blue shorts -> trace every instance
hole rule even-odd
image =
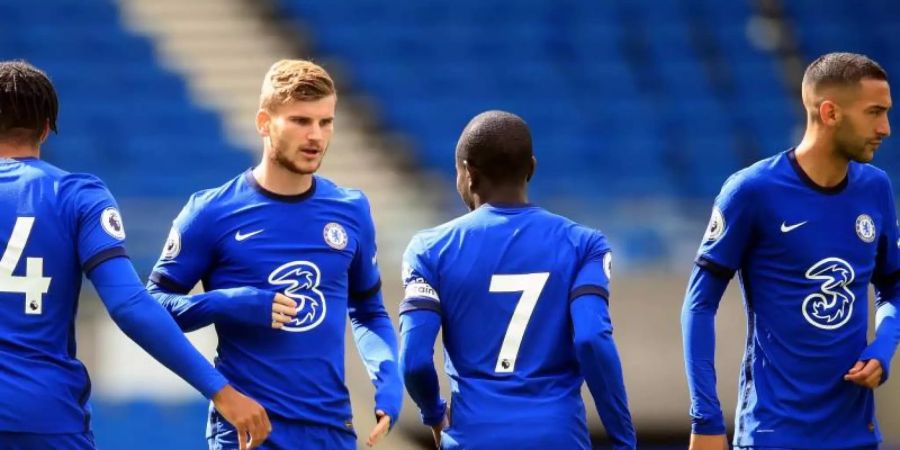
[[[28,433],[0,432],[0,450],[94,450],[96,449],[92,432],[65,434],[46,434]]]
[[[351,430],[342,430],[332,427],[277,419],[270,416],[272,431],[267,440],[259,449],[268,450],[292,450],[296,449],[311,450],[357,450],[357,444],[356,434]],[[237,431],[214,410],[210,412],[207,428],[207,440],[210,450],[238,450]]]

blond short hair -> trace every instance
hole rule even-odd
[[[336,90],[332,78],[324,68],[310,61],[302,60],[280,60],[272,65],[266,74],[263,83],[260,98],[260,108],[267,110],[292,101],[314,101],[336,94]]]

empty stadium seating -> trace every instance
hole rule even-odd
[[[189,193],[222,182],[222,174],[238,171],[250,165],[250,155],[235,148],[225,140],[218,116],[198,106],[188,95],[183,79],[163,67],[150,41],[127,30],[123,25],[115,1],[44,0],[38,4],[29,2],[0,2],[0,59],[25,59],[46,71],[54,82],[60,98],[59,134],[50,138],[44,150],[45,158],[67,170],[93,172],[105,180],[117,197],[165,197],[181,203]]]
[[[727,175],[746,163],[789,147],[797,117],[773,56],[750,45],[745,31],[752,12],[748,4],[708,0],[522,1],[476,0],[421,2],[412,0],[311,2],[295,0],[280,0],[282,12],[314,36],[317,52],[345,59],[355,86],[375,98],[387,125],[413,135],[420,162],[452,174],[452,152],[459,132],[472,115],[485,109],[507,109],[522,115],[532,126],[540,170],[533,193],[539,200],[573,196],[587,204],[613,198],[651,197],[704,198],[714,195]],[[710,67],[726,66],[724,73],[711,73]],[[743,145],[736,136],[748,136]],[[698,32],[710,28],[709,37]]]
[[[251,154],[236,148],[225,140],[218,115],[199,106],[190,98],[183,79],[162,66],[150,40],[134,34],[123,25],[116,2],[111,0],[45,0],[41,2],[0,2],[0,59],[25,59],[45,71],[53,81],[60,99],[59,134],[50,137],[43,150],[44,158],[68,171],[92,173],[102,177],[119,201],[128,229],[130,255],[141,273],[148,273],[157,256],[170,222],[190,193],[220,184],[229,175],[251,165]],[[146,211],[147,203],[133,198],[154,199],[154,211]]]
[[[846,51],[864,53],[878,61],[886,70],[891,78],[896,81],[900,70],[900,8],[896,8],[896,3],[889,0],[875,0],[863,2],[843,2],[839,0],[815,1],[811,0],[785,1],[785,7],[801,50],[806,58],[810,60],[824,53],[836,51]],[[893,138],[885,140],[878,152],[874,163],[895,175],[900,168],[900,145],[895,134]],[[895,190],[898,184],[895,180]]]

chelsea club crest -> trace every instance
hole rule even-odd
[[[876,232],[874,223],[871,217],[866,214],[862,214],[857,217],[855,225],[856,234],[863,242],[872,243],[875,239]]]
[[[334,249],[339,250],[343,250],[346,246],[348,242],[348,236],[343,226],[337,223],[332,222],[325,225],[323,232],[324,239],[327,244]]]

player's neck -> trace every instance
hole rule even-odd
[[[40,148],[32,145],[20,145],[9,143],[0,142],[0,158],[40,158]]]
[[[527,189],[517,186],[498,186],[487,189],[487,193],[479,193],[475,198],[476,208],[488,203],[492,204],[513,205],[521,205],[528,204]]]
[[[261,186],[266,190],[279,195],[292,196],[302,194],[308,191],[312,185],[312,174],[298,174],[290,171],[279,166],[273,162],[264,160],[263,162],[253,169],[253,175],[257,182]]]
[[[835,150],[834,145],[827,140],[808,133],[795,150],[796,159],[801,168],[814,183],[822,187],[833,187],[838,185],[846,178],[849,166],[849,160],[841,155]]]

